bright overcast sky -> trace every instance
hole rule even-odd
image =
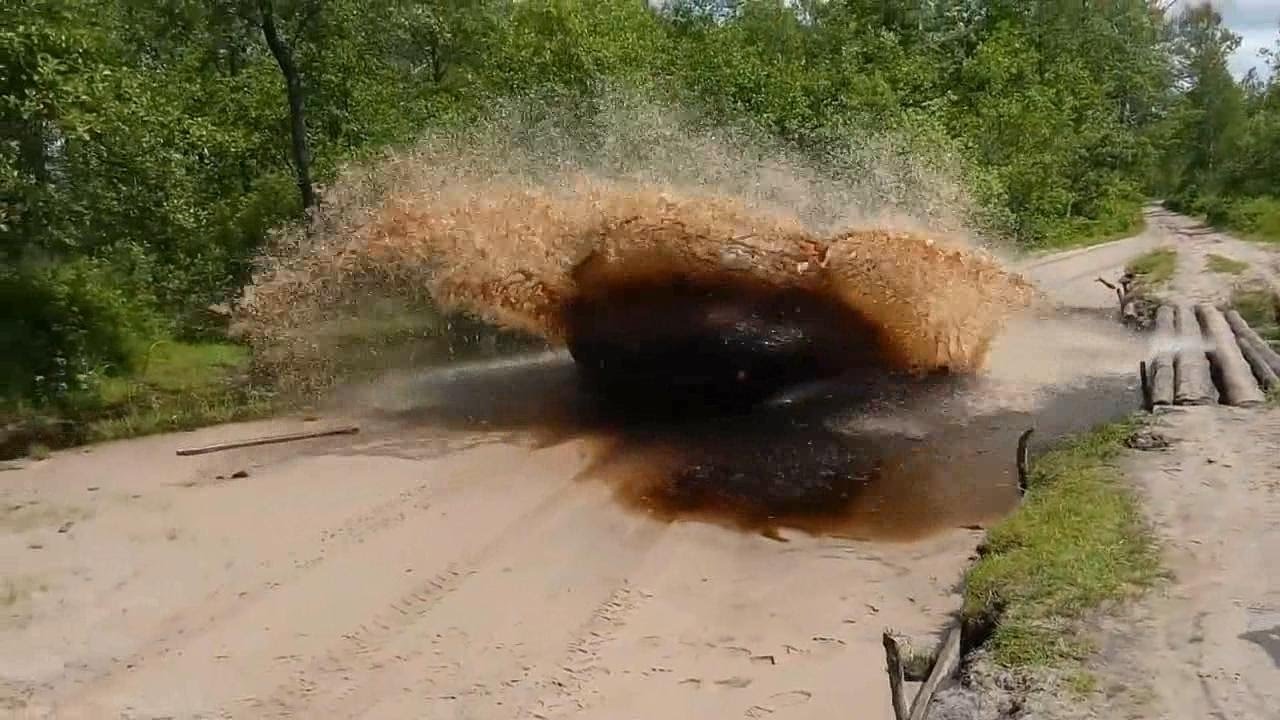
[[[1257,54],[1262,48],[1274,48],[1277,37],[1280,33],[1280,0],[1220,0],[1214,3],[1222,14],[1226,24],[1241,37],[1240,47],[1232,59],[1232,72],[1238,77],[1243,77],[1248,70],[1255,67],[1264,76],[1268,74],[1267,62]]]

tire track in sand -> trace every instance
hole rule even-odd
[[[265,698],[253,700],[246,706],[275,717],[356,717],[403,686],[405,680],[436,648],[439,627],[429,621],[433,610],[476,575],[491,569],[490,561],[508,549],[522,546],[530,528],[565,504],[565,497],[574,490],[574,483],[564,479],[534,505],[508,521],[494,537],[472,553],[451,563],[448,568],[408,591],[359,624],[304,667],[295,670],[288,681],[276,687]]]

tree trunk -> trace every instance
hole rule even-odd
[[[297,183],[304,209],[316,206],[316,197],[311,178],[310,155],[307,136],[305,114],[305,100],[301,77],[294,60],[292,49],[279,34],[275,20],[273,0],[258,0],[261,26],[265,40],[285,79],[289,108],[292,151]]]

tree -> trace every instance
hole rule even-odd
[[[1181,97],[1177,110],[1174,148],[1183,163],[1179,188],[1180,193],[1215,194],[1220,191],[1226,162],[1234,150],[1244,123],[1243,93],[1230,74],[1229,57],[1239,46],[1240,38],[1224,26],[1221,15],[1209,4],[1185,7],[1174,24],[1172,53],[1175,67],[1175,87]]]
[[[302,77],[295,59],[292,43],[281,35],[278,27],[276,0],[257,0],[252,8],[253,19],[260,28],[267,46],[278,65],[285,84],[289,114],[292,159],[303,209],[313,207],[316,203],[316,195],[312,179],[311,159],[309,143],[307,136],[306,100]],[[305,32],[321,11],[321,0],[303,0],[291,8],[297,19],[297,33]]]

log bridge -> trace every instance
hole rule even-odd
[[[1149,410],[1157,406],[1221,404],[1240,407],[1256,406],[1266,402],[1266,393],[1280,385],[1280,356],[1232,309],[1222,311],[1211,304],[1161,305],[1156,312],[1154,354],[1141,368],[1146,405]]]

